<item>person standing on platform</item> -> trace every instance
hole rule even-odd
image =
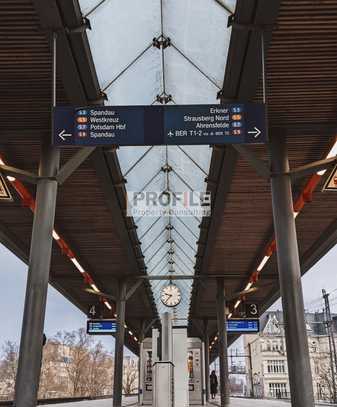
[[[218,384],[218,380],[215,372],[214,369],[211,373],[210,378],[210,390],[212,399],[215,399],[217,392]]]

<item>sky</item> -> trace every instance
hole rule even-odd
[[[0,318],[1,322],[0,337],[0,354],[4,343],[8,340],[15,342],[19,344],[20,338],[26,286],[27,266],[13,254],[0,244],[0,279],[1,283],[0,304]],[[55,336],[58,331],[63,330],[69,331],[76,330],[80,328],[86,328],[86,315],[62,296],[62,295],[49,284],[44,332],[48,338]],[[112,352],[114,348],[114,338],[107,336],[94,337],[95,341],[101,341],[105,347],[107,351]]]
[[[0,245],[0,275],[1,281],[0,308],[1,327],[0,332],[0,353],[3,345],[6,340],[10,340],[19,343],[20,339],[21,328],[27,272],[27,266],[13,254],[7,250],[4,246]],[[313,311],[322,309],[323,305],[321,289],[324,288],[331,293],[331,310],[337,313],[337,245],[311,269],[306,274],[302,279],[304,298],[307,310]],[[49,285],[45,324],[45,333],[48,338],[52,337],[60,330],[66,330],[70,331],[86,326],[86,316],[53,288]],[[103,335],[96,340],[100,340],[108,351],[113,351],[114,347],[114,339]],[[270,309],[281,309],[281,304],[278,300]],[[241,347],[239,344],[234,347]]]

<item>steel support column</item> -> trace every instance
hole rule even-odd
[[[172,317],[170,313],[166,312],[162,314],[161,322],[162,321],[162,336],[161,340],[162,346],[162,360],[164,361],[168,361],[172,362],[173,356],[173,346],[172,321]]]
[[[119,297],[117,301],[117,330],[115,344],[115,359],[114,372],[113,395],[113,407],[121,407],[122,405],[123,372],[123,364],[125,336],[125,320],[126,302],[127,286],[126,282],[121,282],[119,289]]]
[[[206,404],[209,400],[209,394],[210,396],[209,387],[209,378],[210,374],[209,369],[209,344],[208,325],[208,320],[204,320],[204,339],[205,357],[204,361],[205,365],[205,392]]]
[[[271,169],[274,175],[271,179],[272,201],[275,233],[277,246],[277,256],[279,277],[284,316],[286,342],[292,407],[314,407],[313,389],[307,337],[305,319],[300,266],[292,195],[291,180],[289,174],[289,164],[285,136],[273,134],[270,141]]]
[[[225,302],[225,294],[224,279],[220,277],[217,281],[217,321],[219,337],[218,338],[219,363],[220,395],[221,407],[228,406],[230,402],[229,397],[229,383],[228,360],[227,331],[226,325]]]
[[[20,407],[35,407],[37,403],[37,397],[41,366],[43,333],[50,265],[52,245],[52,233],[54,224],[57,190],[57,181],[48,179],[40,179],[37,184],[36,199],[36,207],[34,215],[26,292],[21,338],[19,359],[15,390],[15,406]],[[42,147],[39,171],[40,177],[55,177],[59,168],[60,154],[59,150],[48,145]]]

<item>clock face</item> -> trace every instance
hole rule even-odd
[[[161,296],[161,300],[164,305],[168,307],[174,307],[176,306],[180,303],[181,299],[181,294],[180,290],[177,286],[173,284],[169,284],[162,289]]]

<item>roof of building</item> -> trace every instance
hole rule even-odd
[[[269,335],[284,335],[284,315],[282,311],[276,310],[278,311],[268,311],[263,314],[260,319],[260,329],[261,333]],[[328,334],[326,326],[326,317],[325,313],[321,312],[306,312],[305,315],[307,330],[308,335],[326,335]],[[332,325],[335,333],[337,333],[337,324],[333,323]],[[337,315],[333,313],[332,318],[337,320]]]

